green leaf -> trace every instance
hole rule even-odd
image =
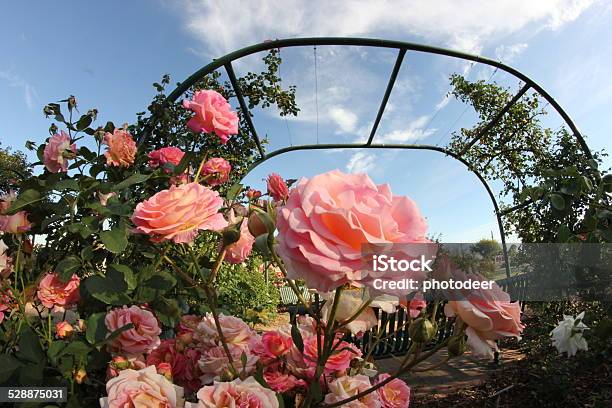
[[[236,183],[231,186],[227,192],[226,197],[227,200],[231,201],[233,200],[239,195],[243,188],[243,185],[239,183]]]
[[[19,385],[24,386],[30,386],[41,385],[43,381],[43,376],[46,360],[44,359],[39,360],[39,361],[27,364],[19,370]]]
[[[100,342],[104,340],[108,332],[107,328],[105,324],[105,320],[106,312],[101,312],[92,314],[86,321],[86,340],[91,344],[95,344]]]
[[[52,342],[47,351],[47,355],[49,359],[53,365],[56,365],[60,354],[68,344],[67,342],[61,341],[55,341],[53,342]]]
[[[142,183],[150,178],[150,175],[142,174],[137,172],[133,174],[124,180],[118,183],[114,186],[113,191],[119,191],[136,184]]]
[[[174,175],[178,175],[184,173],[187,168],[188,167],[190,162],[193,157],[193,155],[190,151],[183,156],[183,157],[177,166],[174,168],[173,173]]]
[[[92,350],[91,346],[86,343],[82,341],[72,341],[58,354],[58,358],[67,355],[71,355],[76,357],[77,359],[86,357],[88,353]]]
[[[119,253],[123,252],[126,248],[128,244],[127,235],[127,228],[124,223],[120,223],[112,229],[108,231],[102,231],[100,234],[100,239],[104,244],[107,250],[113,253]]]
[[[106,274],[104,277],[97,275],[86,278],[84,282],[84,285],[87,291],[95,298],[107,304],[114,305],[123,305],[131,302],[130,298],[126,292],[128,292],[128,286],[124,274],[119,270],[115,268],[109,267]]]
[[[137,280],[131,268],[126,265],[118,264],[112,264],[108,267],[111,274],[115,272],[123,275],[124,280],[127,285],[127,290],[131,292],[136,288],[137,284]]]
[[[45,354],[41,346],[38,335],[28,327],[27,327],[21,331],[18,344],[19,348],[15,355],[18,358],[23,361],[27,361],[35,363],[45,359]]]
[[[76,124],[76,130],[81,131],[89,127],[93,120],[93,119],[90,115],[86,114],[82,115]]]
[[[5,384],[8,380],[15,372],[18,369],[22,366],[22,363],[20,362],[10,354],[0,354],[0,384]]]
[[[7,214],[13,214],[19,211],[25,207],[31,204],[39,201],[43,199],[40,192],[36,190],[32,189],[27,189],[19,194],[19,195],[7,211]]]
[[[140,302],[150,302],[162,296],[175,286],[177,281],[175,277],[166,271],[162,270],[156,271],[154,268],[150,267],[140,272],[138,288],[135,299]]]
[[[557,240],[559,242],[568,242],[569,238],[570,238],[571,232],[567,225],[563,225],[565,224],[559,226]]]
[[[58,182],[54,184],[53,188],[58,191],[68,191],[66,190],[78,191],[79,189],[79,185],[77,180],[73,179],[66,179],[64,180],[58,181]]]
[[[178,303],[176,299],[168,299],[160,297],[155,302],[151,304],[152,308],[156,311],[156,315],[162,324],[170,327],[174,327],[178,321],[180,317],[180,309]]]
[[[75,256],[72,255],[65,258],[58,263],[55,270],[58,274],[61,281],[66,282],[71,278],[73,274],[77,272],[81,266],[81,260]]]
[[[556,209],[560,211],[564,209],[565,207],[565,199],[561,195],[556,193],[552,193],[549,197],[551,205]]]

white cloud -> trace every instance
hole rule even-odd
[[[187,30],[201,40],[210,56],[219,56],[232,50],[268,39],[298,36],[368,36],[372,35],[389,36],[402,39],[408,36],[416,36],[431,42],[469,52],[479,53],[486,44],[519,31],[530,25],[555,30],[574,20],[597,0],[462,0],[442,0],[435,2],[427,0],[414,0],[408,4],[401,0],[388,0],[383,5],[369,0],[336,1],[315,0],[308,2],[293,0],[278,1],[270,0],[250,1],[230,0],[185,0],[177,9],[185,17]]]
[[[331,119],[336,123],[340,131],[346,133],[354,132],[357,124],[357,115],[350,111],[342,107],[338,106],[332,106],[329,110],[329,114]]]
[[[517,57],[529,46],[525,43],[519,43],[511,45],[501,45],[495,48],[495,58],[500,61],[507,64],[512,62]]]
[[[35,103],[38,96],[36,90],[33,86],[18,75],[12,72],[12,70],[0,70],[0,79],[7,81],[9,86],[18,88],[22,88],[24,101],[29,109],[34,108]]]
[[[352,155],[347,164],[346,167],[347,172],[352,173],[368,173],[376,168],[376,161],[377,157],[376,154],[368,152],[357,152]]]
[[[375,137],[375,143],[400,143],[411,142],[423,139],[435,133],[436,129],[426,129],[425,126],[429,121],[430,115],[423,115],[414,120],[405,128],[392,131]]]

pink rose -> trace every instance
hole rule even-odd
[[[177,344],[175,339],[162,340],[160,345],[147,356],[146,361],[146,365],[153,365],[159,368],[161,364],[169,364],[171,374],[174,381],[179,385],[190,391],[196,391],[201,386],[199,378],[201,374],[197,363],[200,358],[200,352],[192,348],[181,351],[177,350]]]
[[[293,345],[292,338],[288,335],[279,331],[268,331],[263,334],[261,338],[261,346],[254,350],[258,355],[272,359],[276,359],[288,353]]]
[[[0,231],[7,233],[20,234],[26,232],[30,230],[32,225],[28,219],[28,213],[25,211],[20,211],[12,215],[0,215]]]
[[[483,289],[466,291],[459,297],[466,300],[451,300],[445,306],[445,313],[448,317],[457,316],[468,326],[466,330],[468,344],[475,355],[493,357],[493,350],[497,350],[496,340],[506,337],[519,337],[525,326],[521,322],[521,309],[519,303],[510,301],[510,296],[495,283],[493,283],[492,289]],[[486,279],[479,275],[466,275],[454,273],[456,278],[485,281]]]
[[[57,273],[48,273],[43,277],[38,286],[37,297],[45,307],[50,309],[56,306],[67,307],[77,303],[80,298],[79,287],[80,283],[80,279],[77,275],[73,274],[71,278],[66,282],[61,281]]]
[[[170,147],[166,147],[153,151],[148,154],[149,160],[149,164],[152,168],[163,167],[166,172],[171,174],[172,170],[163,166],[170,164],[174,166],[178,166],[183,157],[185,153],[180,149],[176,147]]]
[[[204,132],[209,133],[214,132],[220,139],[222,144],[226,144],[230,136],[238,133],[238,116],[236,112],[232,110],[230,105],[224,97],[216,91],[210,90],[201,90],[195,92],[191,100],[183,100],[183,106],[188,109],[194,112],[195,116],[188,121],[187,126],[192,131],[197,133]]]
[[[154,315],[149,311],[136,306],[127,307],[113,309],[105,315],[105,324],[109,332],[113,332],[131,323],[135,326],[128,330],[122,332],[110,343],[110,348],[115,352],[131,354],[131,355],[150,352],[160,345],[160,340],[159,336],[161,332],[158,322]]]
[[[229,177],[232,167],[229,162],[222,158],[212,158],[205,162],[202,168],[202,175],[207,177],[205,179],[207,184],[211,186],[215,186],[226,183],[229,179]]]
[[[67,337],[73,333],[74,329],[72,325],[66,321],[60,321],[62,322],[58,322],[55,326],[56,332],[57,337],[61,339]]]
[[[427,225],[414,202],[406,197],[393,196],[388,185],[375,185],[366,174],[345,174],[336,170],[313,177],[309,180],[303,179],[290,193],[286,204],[279,209],[277,217],[277,227],[279,231],[277,251],[286,263],[289,279],[304,279],[308,287],[327,292],[347,283],[357,286],[371,285],[374,280],[362,261],[362,243],[403,243],[428,242],[425,236]]]
[[[10,257],[8,252],[8,248],[4,242],[4,241],[0,239],[0,278],[7,278],[13,271],[13,264],[12,257]]]
[[[184,406],[183,392],[182,388],[173,384],[166,378],[162,375],[158,374],[154,366],[149,366],[137,371],[130,369],[126,369],[119,372],[118,376],[110,379],[106,385],[106,389],[108,396],[100,399],[101,408],[149,407],[164,408],[180,408]]]
[[[405,382],[400,379],[396,378],[385,385],[377,389],[376,391],[382,404],[382,408],[408,408],[410,400],[410,387]],[[391,376],[389,374],[383,373],[378,376],[377,383],[385,380]]]
[[[264,372],[263,375],[266,382],[270,387],[273,390],[278,393],[285,393],[299,387],[304,388],[308,385],[304,380],[296,378],[296,377],[288,373],[283,373],[278,371],[277,367],[267,367]]]
[[[112,134],[107,132],[104,136],[104,141],[102,142],[108,146],[107,150],[104,154],[107,160],[107,165],[121,167],[128,167],[133,164],[137,150],[135,142],[132,137],[132,136],[128,131],[116,128]]]
[[[340,377],[333,381],[329,385],[329,392],[325,397],[324,402],[327,404],[335,403],[356,395],[373,387],[368,376],[362,375],[351,376],[346,376]],[[381,408],[382,406],[377,392],[372,392],[356,400],[343,404],[342,407],[347,408]]]
[[[239,240],[227,246],[226,250],[225,260],[230,263],[235,264],[244,262],[250,256],[255,239],[248,230],[248,218],[243,218],[240,225],[240,236]],[[237,220],[232,209],[229,216],[229,223],[234,224]]]
[[[330,374],[344,371],[350,367],[351,360],[362,355],[361,351],[352,344],[337,339],[335,342],[336,351],[329,357],[325,364],[325,373]],[[304,349],[302,353],[306,366],[314,369],[316,367],[318,355],[318,348],[316,335],[304,338]]]
[[[231,382],[215,382],[214,385],[202,387],[197,393],[198,403],[186,403],[186,408],[224,408],[228,407],[261,408],[278,408],[279,406],[275,392],[262,386],[252,377],[249,377],[244,380],[236,379]]]
[[[171,240],[177,243],[187,243],[193,241],[200,230],[210,230],[219,231],[227,226],[227,222],[219,211],[223,204],[223,200],[218,193],[197,183],[190,183],[177,186],[173,186],[156,194],[147,200],[138,204],[131,218],[136,227],[134,231],[151,235],[153,240],[158,241]]]
[[[210,384],[221,379],[226,372],[229,372],[229,361],[223,347],[219,345],[204,350],[201,355],[199,362],[199,367],[202,374],[200,378],[203,384]],[[244,348],[232,344],[228,344],[234,367],[240,373],[244,372],[248,375],[255,371],[258,357],[252,354],[248,347]],[[243,353],[246,357],[246,363],[243,367],[242,360]]]
[[[224,337],[227,343],[241,348],[254,347],[259,340],[256,332],[252,329],[241,319],[233,316],[229,316],[221,314],[219,320]],[[195,333],[196,339],[204,345],[210,347],[219,345],[220,341],[217,328],[215,322],[211,313],[207,313],[205,317],[200,322]]]
[[[9,313],[13,309],[15,305],[15,301],[14,297],[10,288],[0,288],[0,323],[2,323],[5,317],[5,313]]]
[[[273,173],[268,176],[267,183],[268,194],[276,201],[282,201],[286,200],[289,194],[288,186],[281,176],[276,173]]]
[[[70,144],[70,136],[62,130],[60,133],[52,135],[44,149],[43,158],[43,162],[47,170],[53,173],[66,172],[68,168],[68,160],[74,158],[77,152],[76,144]]]

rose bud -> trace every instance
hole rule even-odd
[[[448,355],[451,357],[457,357],[462,355],[466,350],[466,342],[465,337],[462,333],[460,336],[454,336],[450,337],[449,342],[447,347],[448,351]]]
[[[65,321],[61,321],[56,324],[56,334],[58,338],[62,339],[67,337],[71,335],[74,331],[74,329],[71,324]]]
[[[252,211],[249,217],[248,222],[248,227],[249,231],[253,237],[257,237],[263,234],[267,233],[271,233],[275,230],[274,223],[271,218],[268,214],[261,211]]]
[[[170,381],[172,381],[172,371],[171,366],[170,364],[166,362],[162,362],[157,365],[157,373],[164,376],[165,377]]]
[[[427,318],[418,318],[409,326],[409,334],[411,339],[416,342],[421,343],[425,343],[432,339],[435,335],[437,331],[437,324],[433,323]]]
[[[82,384],[85,380],[87,378],[87,374],[85,370],[81,368],[75,372],[73,376],[74,380],[79,384]]]

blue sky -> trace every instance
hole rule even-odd
[[[24,140],[43,140],[49,124],[42,114],[42,105],[75,94],[83,110],[97,106],[101,121],[133,122],[136,112],[144,111],[154,92],[151,84],[167,72],[178,82],[215,57],[267,39],[306,36],[365,36],[410,41],[456,49],[500,60],[528,74],[557,99],[575,121],[593,149],[610,149],[612,86],[609,76],[612,59],[612,8],[609,2],[592,0],[524,0],[400,1],[373,2],[360,0],[341,2],[309,1],[132,1],[39,3],[15,2],[4,4],[0,36],[0,139],[3,145],[23,149]],[[313,48],[283,49],[282,81],[296,85],[300,116],[284,121],[273,111],[255,111],[255,125],[271,140],[268,149],[317,141],[317,115],[318,111],[318,142],[357,142],[367,136],[395,59],[394,51],[360,48],[321,47],[317,48],[317,95],[315,89]],[[271,170],[292,179],[338,168],[344,171],[366,171],[377,183],[390,183],[395,194],[411,195],[429,221],[431,234],[441,234],[446,242],[471,241],[497,233],[492,208],[484,189],[462,165],[433,152],[346,151],[293,153],[270,160],[259,167],[245,180],[256,187]],[[377,142],[444,144],[450,131],[474,124],[474,113],[453,99],[447,99],[449,73],[463,72],[471,79],[490,78],[491,69],[447,58],[408,52],[377,136]],[[261,67],[260,54],[236,63],[238,74]],[[521,83],[498,71],[491,79],[518,91]],[[547,125],[555,129],[563,122],[553,113],[546,120]]]

